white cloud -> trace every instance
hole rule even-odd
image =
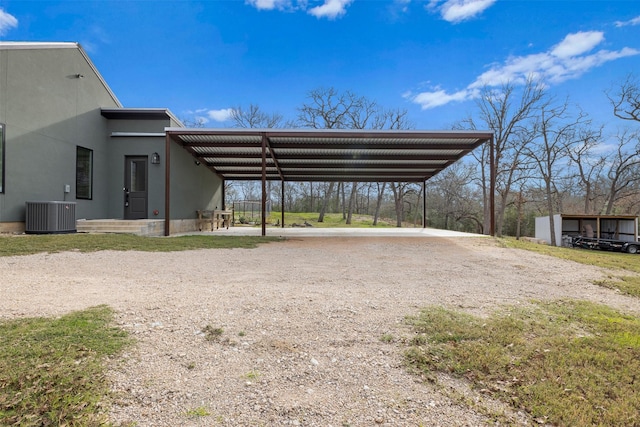
[[[308,13],[319,18],[323,18],[334,19],[343,15],[346,13],[346,7],[354,0],[325,0],[323,5],[314,7],[309,10]]]
[[[291,4],[290,0],[246,0],[246,3],[251,5],[255,7],[260,10],[272,10],[276,9],[281,10],[289,8]]]
[[[10,29],[18,27],[18,20],[12,15],[6,12],[2,9],[0,9],[0,36],[6,34]]]
[[[437,87],[430,91],[417,94],[404,95],[405,97],[418,104],[424,109],[434,108],[452,102],[458,102],[477,98],[484,87],[498,87],[506,83],[517,84],[524,84],[530,77],[544,84],[556,84],[571,79],[577,78],[591,69],[607,62],[626,57],[640,54],[638,50],[626,47],[618,51],[600,50],[591,53],[604,39],[604,35],[600,31],[571,33],[560,42],[545,52],[522,56],[510,57],[501,64],[493,64],[489,69],[478,76],[475,81],[470,84],[464,89],[451,94]]]
[[[431,0],[427,6],[427,10],[435,10],[439,12],[444,20],[453,23],[459,23],[475,17],[494,4],[498,0],[445,0],[443,4],[441,0]]]
[[[226,108],[228,109],[212,110],[207,111],[207,116],[211,119],[218,122],[222,122],[226,121],[230,119],[233,112],[233,108]]]
[[[616,27],[631,26],[640,25],[640,16],[638,16],[634,18],[627,21],[616,21],[615,24]]]
[[[355,0],[322,0],[323,4],[308,9],[309,0],[245,0],[245,3],[250,5],[259,10],[270,10],[289,11],[304,10],[309,14],[319,18],[335,19],[346,14],[346,8]]]
[[[421,105],[423,110],[433,108],[447,104],[451,102],[458,102],[468,100],[472,94],[472,91],[466,90],[459,91],[452,94],[448,94],[443,90],[437,88],[432,92],[423,92],[413,96],[412,101]]]
[[[558,44],[552,49],[551,54],[561,58],[567,58],[582,54],[592,50],[594,48],[604,40],[604,32],[592,31],[590,32],[580,32],[567,35],[563,41]]]

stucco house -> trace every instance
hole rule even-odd
[[[70,202],[74,206],[76,219],[164,219],[167,209],[171,212],[170,230],[193,229],[196,209],[212,209],[223,206],[223,181],[217,174],[205,167],[199,167],[192,155],[179,145],[169,143],[165,135],[165,128],[179,128],[183,126],[169,110],[161,108],[124,108],[78,43],[0,42],[0,232],[24,231],[27,203],[42,201]],[[167,174],[167,156],[170,160],[171,175]],[[166,197],[168,185],[172,195],[170,202]]]
[[[285,182],[380,182],[385,181],[422,183],[423,220],[426,212],[426,181],[482,144],[493,144],[493,133],[486,131],[451,131],[344,129],[187,129],[169,110],[161,108],[124,108],[78,43],[0,42],[0,231],[74,231],[90,222],[104,219],[127,220],[159,227],[143,234],[167,235],[197,229],[196,210],[216,211],[216,220],[225,208],[224,180],[256,180],[262,182],[262,235],[266,233],[266,181],[281,181],[281,200],[284,200]],[[494,233],[494,196],[490,193],[490,234]],[[491,173],[491,188],[495,187],[495,175]],[[284,228],[284,210],[280,222]]]

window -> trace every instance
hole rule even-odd
[[[5,137],[4,124],[0,123],[0,193],[4,193],[5,171]]]
[[[92,175],[93,169],[92,165],[93,161],[93,150],[77,146],[76,167],[76,199],[92,199],[92,183],[93,179]]]

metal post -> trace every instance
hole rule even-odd
[[[492,135],[490,139],[490,195],[489,193],[490,212],[489,233],[492,237],[496,235],[495,212],[495,197],[496,175],[495,155],[494,148],[494,136]]]
[[[423,214],[422,216],[423,228],[427,228],[426,214],[427,210],[426,195],[426,181],[422,181],[423,205]]]
[[[266,236],[266,181],[266,154],[267,138],[265,133],[262,136],[262,198],[261,202],[262,206],[261,220],[262,236]]]
[[[165,214],[164,235],[169,237],[170,233],[170,168],[170,147],[171,140],[169,135],[165,134],[165,175]]]
[[[281,228],[284,228],[285,226],[284,220],[285,216],[284,201],[285,203],[285,182],[283,179],[281,182]]]

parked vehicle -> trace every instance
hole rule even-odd
[[[603,250],[623,252],[632,254],[636,254],[640,252],[640,242],[636,241],[626,241],[611,239],[591,238],[578,236],[572,238],[572,247],[596,250]]]

